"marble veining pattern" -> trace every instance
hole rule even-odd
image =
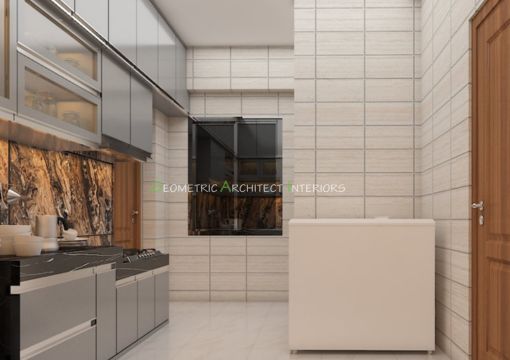
[[[3,195],[6,195],[8,180],[8,142],[0,140],[0,182],[2,185]],[[6,211],[0,211],[0,224],[4,224],[7,223],[8,215]]]
[[[36,214],[57,214],[57,209],[68,211],[71,224],[78,231],[79,235],[103,235],[112,233],[113,165],[72,154],[62,152],[46,151],[12,143],[10,145],[11,156],[9,177],[13,188],[22,195],[23,200],[10,207],[9,222],[13,224],[30,224],[35,227]]]
[[[290,354],[288,350],[288,303],[259,302],[247,303],[213,303],[173,302],[169,304],[170,322],[119,359],[126,360],[143,360],[147,359],[160,360],[286,360],[290,359],[317,360],[329,359],[350,360],[448,360],[447,356],[439,350],[432,355],[422,352],[301,352]]]

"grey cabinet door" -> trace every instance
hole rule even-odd
[[[95,350],[96,334],[96,329],[92,326],[90,329],[78,334],[55,346],[31,358],[34,360],[62,360],[66,359],[79,360],[95,360],[96,358]]]
[[[115,269],[107,272],[98,274],[96,280],[97,306],[96,310],[97,318],[97,344],[96,348],[97,354],[97,360],[106,360],[112,358],[116,353],[116,288],[115,290],[116,273]]]
[[[152,147],[153,127],[152,123],[153,113],[153,105],[152,90],[147,87],[133,76],[131,80],[131,143],[132,145],[149,153],[152,153]]]
[[[155,275],[155,326],[159,325],[168,320],[169,316],[169,274],[167,270],[166,272],[159,274]]]
[[[139,338],[145,335],[151,331],[155,328],[155,287],[154,276],[151,275],[150,277],[138,281],[138,336]]]
[[[138,340],[137,320],[138,309],[137,300],[138,302],[137,282],[133,282],[116,288],[117,295],[117,352],[121,351],[133,343]]]
[[[116,139],[130,144],[131,131],[130,120],[130,72],[111,60],[109,57],[104,55],[102,67],[103,72],[102,77],[102,113],[102,133]]]
[[[186,80],[186,48],[179,39],[177,42],[176,58],[177,68],[176,66],[177,89],[177,100],[187,111],[189,107],[188,100],[188,96]]]
[[[158,77],[158,12],[152,4],[150,0],[137,0],[137,66],[147,75],[156,82]]]
[[[95,319],[96,313],[96,280],[95,275],[91,275],[84,278],[63,283],[31,291],[20,295],[20,346],[21,350],[25,349],[52,337],[63,333],[69,330]],[[95,346],[93,354],[95,355]]]
[[[98,33],[105,38],[108,39],[108,0],[75,0],[75,10],[78,15],[84,20]]]
[[[175,98],[176,86],[176,38],[172,31],[163,18],[160,16],[159,20],[158,49],[158,85],[162,88],[170,95]]]
[[[135,65],[137,62],[137,50],[136,46],[137,40],[137,30],[136,26],[137,18],[137,0],[110,0],[109,5],[110,9],[109,14],[109,41]]]

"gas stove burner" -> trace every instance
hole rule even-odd
[[[159,250],[153,249],[146,249],[138,250],[134,249],[130,249],[128,250],[124,250],[124,262],[126,262],[130,263],[136,261],[147,259],[162,254]]]

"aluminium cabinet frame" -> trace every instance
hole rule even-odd
[[[17,0],[0,0],[5,2],[9,7],[9,44],[8,48],[9,52],[9,58],[8,56],[9,66],[5,68],[10,72],[8,73],[9,79],[9,97],[7,98],[0,96],[0,106],[15,111],[17,102],[16,99],[17,94],[16,87],[17,83],[16,78],[16,51],[17,29]]]

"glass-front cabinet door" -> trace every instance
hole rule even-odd
[[[16,95],[15,87],[16,83],[15,72],[15,61],[16,17],[16,0],[0,0],[0,79],[0,106],[14,110],[16,103],[15,97]]]
[[[20,54],[18,58],[18,109],[21,114],[27,116],[34,121],[41,122],[58,130],[63,130],[79,137],[99,143],[101,138],[100,98],[96,96],[30,59]]]
[[[19,34],[18,41],[21,47],[38,58],[42,58],[53,66],[63,70],[75,78],[98,91],[100,91],[100,76],[101,72],[100,65],[100,50],[92,45],[83,38],[69,31],[64,27],[58,24],[45,14],[44,8],[40,8],[37,4],[24,0],[19,0]]]

